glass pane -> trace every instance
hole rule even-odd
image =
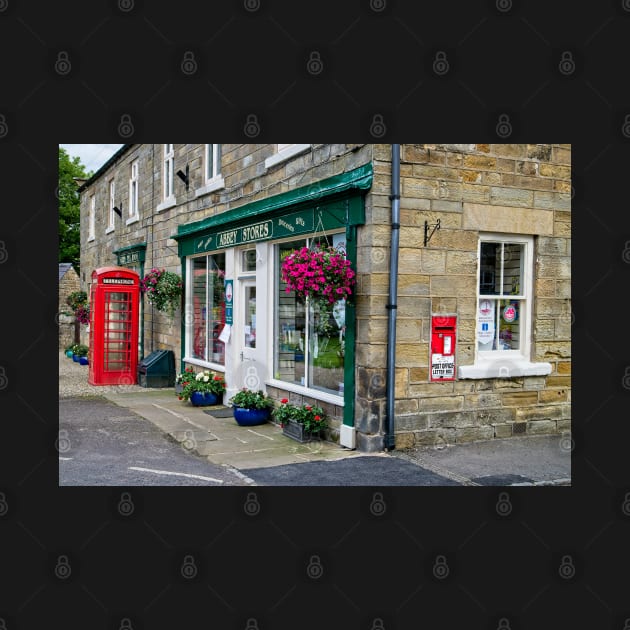
[[[211,179],[214,175],[214,151],[213,149],[215,145],[211,144],[208,144],[207,147],[206,173],[206,179]]]
[[[300,384],[305,384],[305,336],[306,316],[304,300],[298,297],[293,291],[286,292],[286,284],[281,281],[280,266],[285,257],[292,252],[306,245],[305,239],[277,245],[277,274],[278,287],[276,311],[277,315],[276,324],[274,363],[275,377],[280,380]]]
[[[485,242],[481,244],[479,288],[480,295],[499,294],[500,275],[501,243],[491,243]]]
[[[256,272],[256,259],[257,257],[255,248],[242,252],[242,270],[245,272]]]
[[[499,334],[498,349],[507,350],[520,350],[520,324],[521,300],[500,300]]]
[[[522,269],[524,257],[524,244],[510,244],[506,243],[504,247],[503,270],[503,295],[517,295],[521,294],[523,284],[522,279]]]
[[[246,314],[244,336],[245,334],[244,343],[245,347],[250,348],[256,348],[256,286],[245,286],[245,298]]]
[[[192,309],[193,315],[192,348],[192,357],[205,360],[206,356],[207,324],[206,285],[206,271],[207,261],[206,257],[192,259]]]
[[[309,386],[318,389],[338,393],[343,393],[345,349],[345,300],[340,300],[329,306],[320,301],[309,304]]]
[[[212,353],[209,359],[224,366],[225,360],[225,343],[218,338],[225,325],[225,253],[212,255],[208,257],[209,273],[209,303],[208,308],[211,316]]]

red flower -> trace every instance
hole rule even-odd
[[[312,410],[312,406],[308,405],[306,405],[305,408],[307,411],[311,411]]]
[[[320,421],[321,419],[322,418],[318,415],[315,415],[314,418],[315,421]]]
[[[284,404],[288,403],[288,399],[286,398],[284,398],[279,401],[283,404]]]

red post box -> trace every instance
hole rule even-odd
[[[101,267],[92,272],[90,308],[89,373],[88,382],[93,385],[125,384],[137,384],[138,343],[139,275],[134,271],[124,267]]]
[[[456,316],[437,315],[432,317],[430,360],[431,366],[430,381],[451,381],[455,380],[455,357],[456,335]]]

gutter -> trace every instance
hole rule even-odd
[[[386,307],[388,311],[388,337],[387,354],[385,431],[383,447],[387,451],[395,449],[395,414],[394,410],[395,396],[395,377],[396,331],[398,276],[399,243],[400,221],[400,144],[392,144],[392,193],[389,197],[391,204],[391,235],[389,289],[389,301]]]

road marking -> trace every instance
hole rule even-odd
[[[255,481],[232,466],[228,464],[222,464],[227,470],[244,481],[250,485],[257,485]]]
[[[252,433],[261,437],[263,437],[269,440],[274,441],[274,438],[259,433],[251,429],[248,429],[248,431]]]
[[[149,472],[157,474],[173,476],[180,476],[188,478],[192,478],[207,481],[211,481],[217,483],[224,483],[224,481],[222,480],[204,476],[192,474],[152,469],[140,467],[133,467],[133,466],[128,469],[144,472]]]
[[[71,457],[61,457],[60,455],[59,460],[68,461],[74,459]]]

